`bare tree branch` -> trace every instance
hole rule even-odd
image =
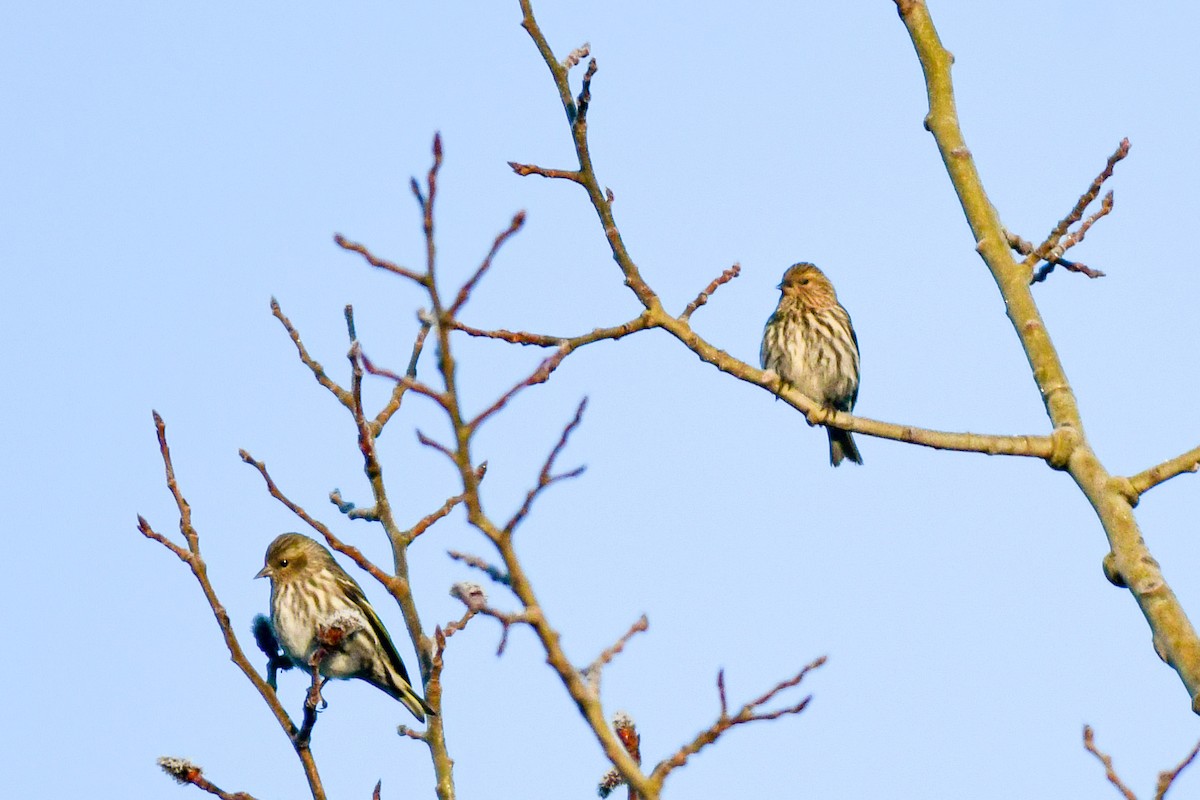
[[[544,463],[534,488],[529,490],[522,505],[505,526],[504,532],[510,535],[528,514],[536,497],[545,489],[557,481],[575,478],[582,474],[585,468],[581,467],[556,475],[551,474],[555,461],[565,447],[570,435],[580,424],[588,401],[584,398],[580,403],[571,422],[565,427],[557,443]]]
[[[207,600],[221,631],[232,661],[254,686],[291,742],[304,770],[314,800],[324,800],[325,794],[314,759],[306,741],[298,738],[299,731],[279,701],[274,689],[251,665],[232,629],[228,613],[219,601],[207,574],[207,567],[200,553],[198,533],[192,525],[190,507],[178,486],[167,441],[164,422],[158,412],[153,412],[160,450],[165,469],[167,485],[176,503],[180,517],[180,528],[188,545],[187,549],[182,548],[154,530],[143,517],[138,516],[139,530],[144,536],[163,545],[189,566]]]
[[[678,319],[686,322],[698,308],[706,304],[710,296],[722,285],[739,276],[741,271],[741,264],[736,264],[725,270],[706,287],[685,309]]]
[[[407,278],[421,285],[425,285],[429,281],[428,276],[407,268],[377,257],[370,252],[365,246],[348,240],[340,234],[335,234],[334,241],[337,245],[348,251],[359,253],[372,266]]]
[[[1141,472],[1129,478],[1133,491],[1139,496],[1154,487],[1183,473],[1195,473],[1200,471],[1200,445],[1182,454]]]
[[[1060,243],[1070,226],[1082,219],[1085,210],[1097,197],[1104,182],[1112,176],[1115,165],[1127,156],[1130,148],[1130,141],[1125,137],[1116,150],[1108,159],[1105,167],[1081,196],[1070,213],[1058,223],[1044,242],[1033,250],[1026,258],[1023,266],[1027,272],[1031,272],[1038,260],[1053,260],[1061,256],[1064,251],[1083,238],[1083,233],[1078,233],[1078,239],[1060,247]],[[1112,202],[1111,193],[1106,202],[1109,208],[1094,216],[1092,222],[1107,214]],[[1084,229],[1091,226],[1089,222]]]
[[[1192,763],[1200,752],[1200,742],[1198,742],[1184,759],[1173,769],[1160,773],[1156,785],[1155,800],[1164,800],[1167,793],[1181,773]]]
[[[271,306],[272,314],[280,321],[295,345],[300,359],[310,370],[318,382],[333,394],[347,408],[352,408],[352,400],[350,393],[329,377],[321,364],[310,356],[302,341],[299,333],[290,320],[282,311],[280,306],[275,298],[271,298]]]
[[[513,218],[508,228],[497,236],[489,252],[480,266],[472,276],[460,289],[454,302],[447,311],[450,317],[456,316],[468,300],[477,283],[488,270],[502,245],[523,227],[526,217],[525,211],[520,211]]]
[[[244,792],[229,793],[223,790],[213,784],[204,777],[202,768],[186,759],[175,757],[163,756],[156,761],[166,774],[179,783],[185,785],[192,785],[223,800],[256,800],[253,796]]]
[[[1113,768],[1112,758],[1099,750],[1095,745],[1093,729],[1089,726],[1084,726],[1083,739],[1086,750],[1094,755],[1104,766],[1107,778],[1126,800],[1137,800],[1136,796],[1122,781]]]
[[[1000,289],[1006,312],[1024,350],[1053,428],[1053,450],[1047,461],[1053,468],[1066,470],[1093,507],[1105,531],[1110,551],[1104,572],[1113,584],[1127,587],[1150,626],[1156,650],[1178,674],[1192,701],[1192,710],[1200,714],[1200,638],[1148,548],[1133,515],[1130,482],[1113,479],[1086,439],[1079,407],[1058,354],[1030,290],[1029,279],[1033,261],[1050,251],[1096,196],[1115,165],[1128,151],[1128,141],[1124,141],[1073,210],[1021,266],[1014,261],[997,211],[987,195],[958,123],[951,73],[952,57],[942,44],[925,3],[914,0],[897,0],[897,8],[916,50],[925,78],[929,103],[926,126],[933,136],[977,244],[976,248]]]
[[[738,713],[732,716],[728,714],[724,683],[724,671],[719,672],[717,684],[720,707],[720,713],[717,720],[688,743],[684,745],[672,756],[658,764],[651,774],[650,779],[656,790],[655,796],[670,772],[684,765],[690,757],[714,742],[732,727],[750,722],[774,720],[784,716],[802,713],[811,700],[811,695],[790,706],[770,712],[758,711],[761,707],[783,691],[799,684],[807,674],[823,665],[827,658],[820,657],[804,667],[793,677],[781,682],[757,698],[745,704]]]

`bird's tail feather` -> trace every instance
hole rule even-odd
[[[828,433],[831,465],[835,467],[839,466],[844,459],[848,459],[853,462],[861,465],[863,461],[850,432],[834,428],[827,428]]]

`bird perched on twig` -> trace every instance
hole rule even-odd
[[[297,666],[311,674],[316,654],[319,673],[327,678],[362,679],[382,690],[403,704],[421,721],[434,712],[414,690],[404,665],[386,629],[356,581],[344,571],[325,547],[309,537],[296,533],[284,533],[268,546],[264,565],[255,578],[269,577],[271,584],[271,624],[285,655]],[[327,636],[331,628],[337,635]]]
[[[816,402],[833,409],[850,412],[856,403],[859,383],[859,353],[857,339],[848,313],[838,302],[834,288],[826,276],[813,263],[801,262],[789,267],[778,287],[781,291],[779,304],[766,323],[760,352],[761,368],[773,371],[783,380]],[[861,465],[862,459],[850,432],[827,426],[831,464],[836,468],[845,458]]]

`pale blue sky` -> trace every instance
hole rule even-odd
[[[420,227],[407,179],[426,172],[433,131],[446,140],[438,240],[446,280],[462,280],[519,208],[530,216],[463,313],[470,324],[562,334],[620,322],[636,314],[583,193],[571,185],[511,175],[506,160],[573,166],[563,114],[546,71],[509,1],[486,3],[231,4],[47,3],[10,7],[0,41],[0,261],[6,277],[0,328],[8,387],[1,430],[9,579],[0,584],[10,650],[0,794],[7,796],[182,797],[153,763],[162,754],[192,757],[218,785],[264,798],[304,796],[304,778],[274,720],[229,658],[187,568],[135,531],[136,513],[175,534],[149,410],[162,412],[214,583],[241,634],[266,606],[268,585],[250,580],[275,534],[300,527],[236,456],[240,446],[266,461],[284,490],[377,560],[387,555],[378,529],[342,519],[325,498],[333,487],[359,502],[367,496],[350,419],[299,363],[267,304],[276,295],[317,358],[345,377],[343,305],[353,302],[366,351],[382,365],[404,366],[420,294],[332,245],[337,231],[400,263],[420,263]],[[583,666],[645,612],[651,625],[605,673],[605,706],[633,714],[652,764],[713,721],[716,671],[725,668],[731,702],[749,699],[822,653],[831,660],[802,687],[816,698],[804,716],[736,730],[669,779],[673,797],[1103,797],[1112,791],[1079,740],[1085,722],[1142,794],[1200,738],[1182,683],[1152,652],[1149,630],[1129,595],[1103,580],[1101,527],[1068,477],[1033,461],[944,453],[860,437],[865,467],[827,468],[825,437],[785,405],[702,364],[669,337],[652,332],[583,350],[481,433],[478,454],[490,462],[484,498],[500,519],[516,507],[581,396],[591,405],[561,464],[589,466],[584,478],[546,493],[519,535],[519,549],[572,658]],[[677,310],[735,260],[744,272],[693,318],[703,336],[752,362],[784,267],[804,258],[824,267],[854,319],[863,351],[862,415],[955,431],[1046,433],[1045,413],[994,286],[980,261],[922,118],[927,108],[918,63],[891,0],[830,3],[652,4],[538,2],[544,30],[560,55],[589,40],[599,64],[590,119],[595,161],[635,260],[670,308]],[[1117,208],[1074,253],[1108,278],[1056,274],[1036,291],[1099,453],[1114,472],[1134,473],[1199,442],[1195,255],[1198,10],[1169,2],[931,2],[935,21],[953,53],[962,126],[991,196],[1008,228],[1038,240],[1064,215],[1124,135],[1134,146],[1113,180]],[[606,766],[527,630],[496,660],[497,625],[481,619],[452,641],[445,678],[447,731],[461,797],[588,797]],[[313,744],[331,797],[365,797],[382,777],[385,798],[432,796],[426,750],[393,734],[407,713],[369,685],[332,685]],[[1186,475],[1147,494],[1137,513],[1147,540],[1186,607],[1200,617],[1200,478]],[[414,521],[456,490],[449,467],[415,442],[414,428],[443,435],[444,423],[414,396],[383,438],[384,464],[402,520]],[[489,552],[456,512],[412,548],[415,589],[428,624],[460,616],[448,586],[476,577],[444,551]],[[541,353],[462,341],[465,400],[477,409],[533,366]],[[398,610],[363,579],[411,666]],[[293,673],[280,682],[285,704],[299,710],[305,683]],[[1196,773],[1181,779],[1179,796],[1200,791]]]

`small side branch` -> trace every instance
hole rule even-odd
[[[513,218],[508,228],[496,237],[489,252],[479,267],[469,280],[461,287],[454,302],[446,313],[450,318],[455,317],[467,301],[478,282],[490,267],[496,255],[505,242],[519,231],[525,223],[526,215],[525,211],[520,211]]]
[[[600,686],[603,670],[616,656],[622,652],[630,640],[637,634],[648,630],[648,617],[643,614],[620,639],[600,653],[598,657],[582,671],[594,695],[598,697],[600,693]]]
[[[1050,257],[1047,262],[1040,267],[1030,279],[1031,284],[1044,281],[1056,266],[1061,266],[1066,270],[1079,273],[1093,279],[1106,276],[1104,272],[1093,269],[1081,262],[1068,260],[1060,257]],[[1036,249],[1032,243],[1006,230],[1007,242],[1014,251],[1023,256],[1028,256]]]
[[[577,183],[582,183],[581,173],[577,170],[569,170],[545,168],[535,165],[509,161],[508,164],[515,174],[522,176],[536,175],[547,178],[568,180]]]
[[[291,742],[305,772],[314,800],[324,800],[325,794],[315,761],[306,742],[298,738],[299,731],[279,701],[273,686],[259,674],[251,664],[233,631],[228,613],[218,598],[207,573],[207,566],[200,553],[199,534],[192,525],[190,508],[178,485],[166,436],[165,425],[160,415],[153,413],[168,486],[179,511],[180,527],[188,546],[183,548],[152,528],[149,522],[139,515],[138,528],[144,536],[163,545],[188,566],[199,584],[220,629],[232,661],[254,686]]]
[[[361,244],[349,240],[340,234],[336,234],[333,239],[336,244],[346,250],[360,254],[369,264],[377,268],[385,270],[409,279],[423,286],[427,285],[429,280],[427,275],[380,258],[371,253],[368,248]]]
[[[680,320],[687,321],[696,310],[707,303],[710,296],[722,285],[732,280],[740,275],[741,269],[740,264],[735,264],[729,268],[725,270],[716,278],[688,305],[680,316]]]
[[[175,757],[164,756],[156,760],[158,764],[169,777],[183,785],[192,785],[223,800],[256,800],[253,796],[244,792],[229,793],[211,783],[208,779],[204,777],[202,768],[186,759]]]
[[[402,386],[406,389],[410,389],[435,401],[444,408],[447,402],[447,398],[444,394],[417,380],[411,375],[400,375],[390,370],[377,366],[360,349],[359,353],[363,369],[368,373],[395,381],[398,386]]]
[[[283,494],[269,473],[264,462],[255,459],[243,448],[238,452],[243,462],[255,468],[263,479],[267,487],[269,494],[285,506],[324,538],[330,547],[348,557],[359,567],[368,573],[387,589],[397,601],[401,601],[406,585],[405,581],[384,571],[364,556],[359,549],[343,542],[323,523],[313,517],[302,507]]]
[[[479,414],[473,419],[466,423],[466,428],[470,433],[474,433],[482,423],[505,407],[515,396],[525,389],[547,381],[552,373],[569,353],[569,349],[562,347],[554,354],[542,361],[532,374],[515,385],[490,406]]]
[[[1099,750],[1095,745],[1093,729],[1089,726],[1085,726],[1083,732],[1083,741],[1086,750],[1094,755],[1104,766],[1107,779],[1122,795],[1127,800],[1137,800],[1136,796],[1122,781],[1115,771],[1111,757]]]
[[[272,313],[280,322],[287,332],[297,350],[299,358],[309,369],[319,383],[333,394],[341,404],[349,408],[353,408],[353,399],[350,393],[329,377],[320,363],[311,357],[303,343],[299,333],[290,320],[282,311],[278,301],[272,296],[270,304]]]
[[[1171,787],[1179,776],[1195,759],[1200,752],[1200,742],[1198,742],[1184,759],[1173,769],[1160,773],[1156,786],[1155,800],[1164,800],[1167,792]]]
[[[1194,473],[1200,471],[1200,445],[1180,455],[1159,464],[1133,476],[1129,480],[1137,496],[1162,483],[1184,473]]]
[[[799,684],[807,674],[826,663],[826,657],[820,657],[804,667],[793,677],[780,683],[762,695],[747,703],[732,717],[728,712],[723,671],[719,672],[717,684],[720,707],[720,713],[716,722],[678,750],[674,755],[658,764],[650,776],[652,782],[659,788],[671,771],[685,764],[689,758],[714,742],[729,729],[737,725],[752,722],[773,720],[788,715],[800,714],[812,699],[811,695],[788,707],[769,712],[759,711],[761,707],[783,691]]]
[[[504,533],[510,536],[528,514],[536,497],[549,486],[556,482],[577,477],[586,469],[582,466],[558,475],[551,474],[555,462],[565,447],[571,434],[581,423],[583,414],[587,405],[587,398],[584,398],[577,407],[574,417],[564,429],[558,441],[545,461],[539,474],[537,484],[527,494],[523,504],[504,527]]]
[[[502,635],[496,655],[502,655],[506,647],[510,629],[517,624],[533,625],[534,617],[528,611],[512,613],[500,611],[488,605],[487,596],[480,585],[469,582],[460,582],[451,587],[450,594],[467,606],[467,612],[461,620],[449,624],[443,637],[439,642],[439,648],[436,653],[439,657],[445,645],[445,637],[450,635],[464,628],[469,620],[476,615],[485,615],[495,619],[502,624]],[[438,627],[438,632],[440,636],[442,629]]]
[[[380,436],[384,427],[394,414],[399,410],[404,394],[409,387],[406,383],[398,381],[388,402],[379,412],[371,423],[372,434],[376,437]],[[424,347],[425,341],[432,326],[432,320],[426,316],[420,320],[421,324],[413,346],[409,364],[405,373],[407,378],[415,380],[417,373],[417,366]],[[364,355],[364,369],[367,362]]]
[[[606,340],[618,340],[632,333],[655,326],[646,312],[633,319],[620,325],[595,329],[585,334],[572,337],[564,337],[545,335],[521,331],[517,332],[502,329],[496,330],[485,330],[472,327],[457,321],[453,321],[452,328],[474,337],[495,339],[514,344],[543,347],[559,347],[566,348],[571,352],[585,345]]]
[[[1074,238],[1063,239],[1071,225],[1081,220],[1088,206],[1096,199],[1103,185],[1112,175],[1116,164],[1128,155],[1130,147],[1130,141],[1125,137],[1116,150],[1107,160],[1105,167],[1081,196],[1069,214],[1058,223],[1044,242],[1033,250],[1025,259],[1024,268],[1031,271],[1039,260],[1053,260],[1061,257],[1064,252],[1080,240],[1093,223],[1111,210],[1112,204],[1111,192],[1104,202],[1107,208],[1103,208],[1091,218],[1074,234]]]
[[[590,105],[591,99],[590,86],[593,78],[598,69],[596,58],[590,58],[589,62],[583,78],[581,90],[577,99],[577,105],[578,113],[574,123],[578,128],[586,123],[586,115]]]
[[[406,543],[410,543],[434,524],[446,516],[467,498],[465,493],[447,499],[441,507],[423,517],[413,527],[402,533],[402,538]],[[483,462],[475,471],[477,483],[483,480],[487,470],[487,463]]]
[[[473,555],[451,550],[447,554],[454,560],[459,561],[483,572],[494,581],[506,586],[511,586],[511,578],[509,574],[480,558]]]

